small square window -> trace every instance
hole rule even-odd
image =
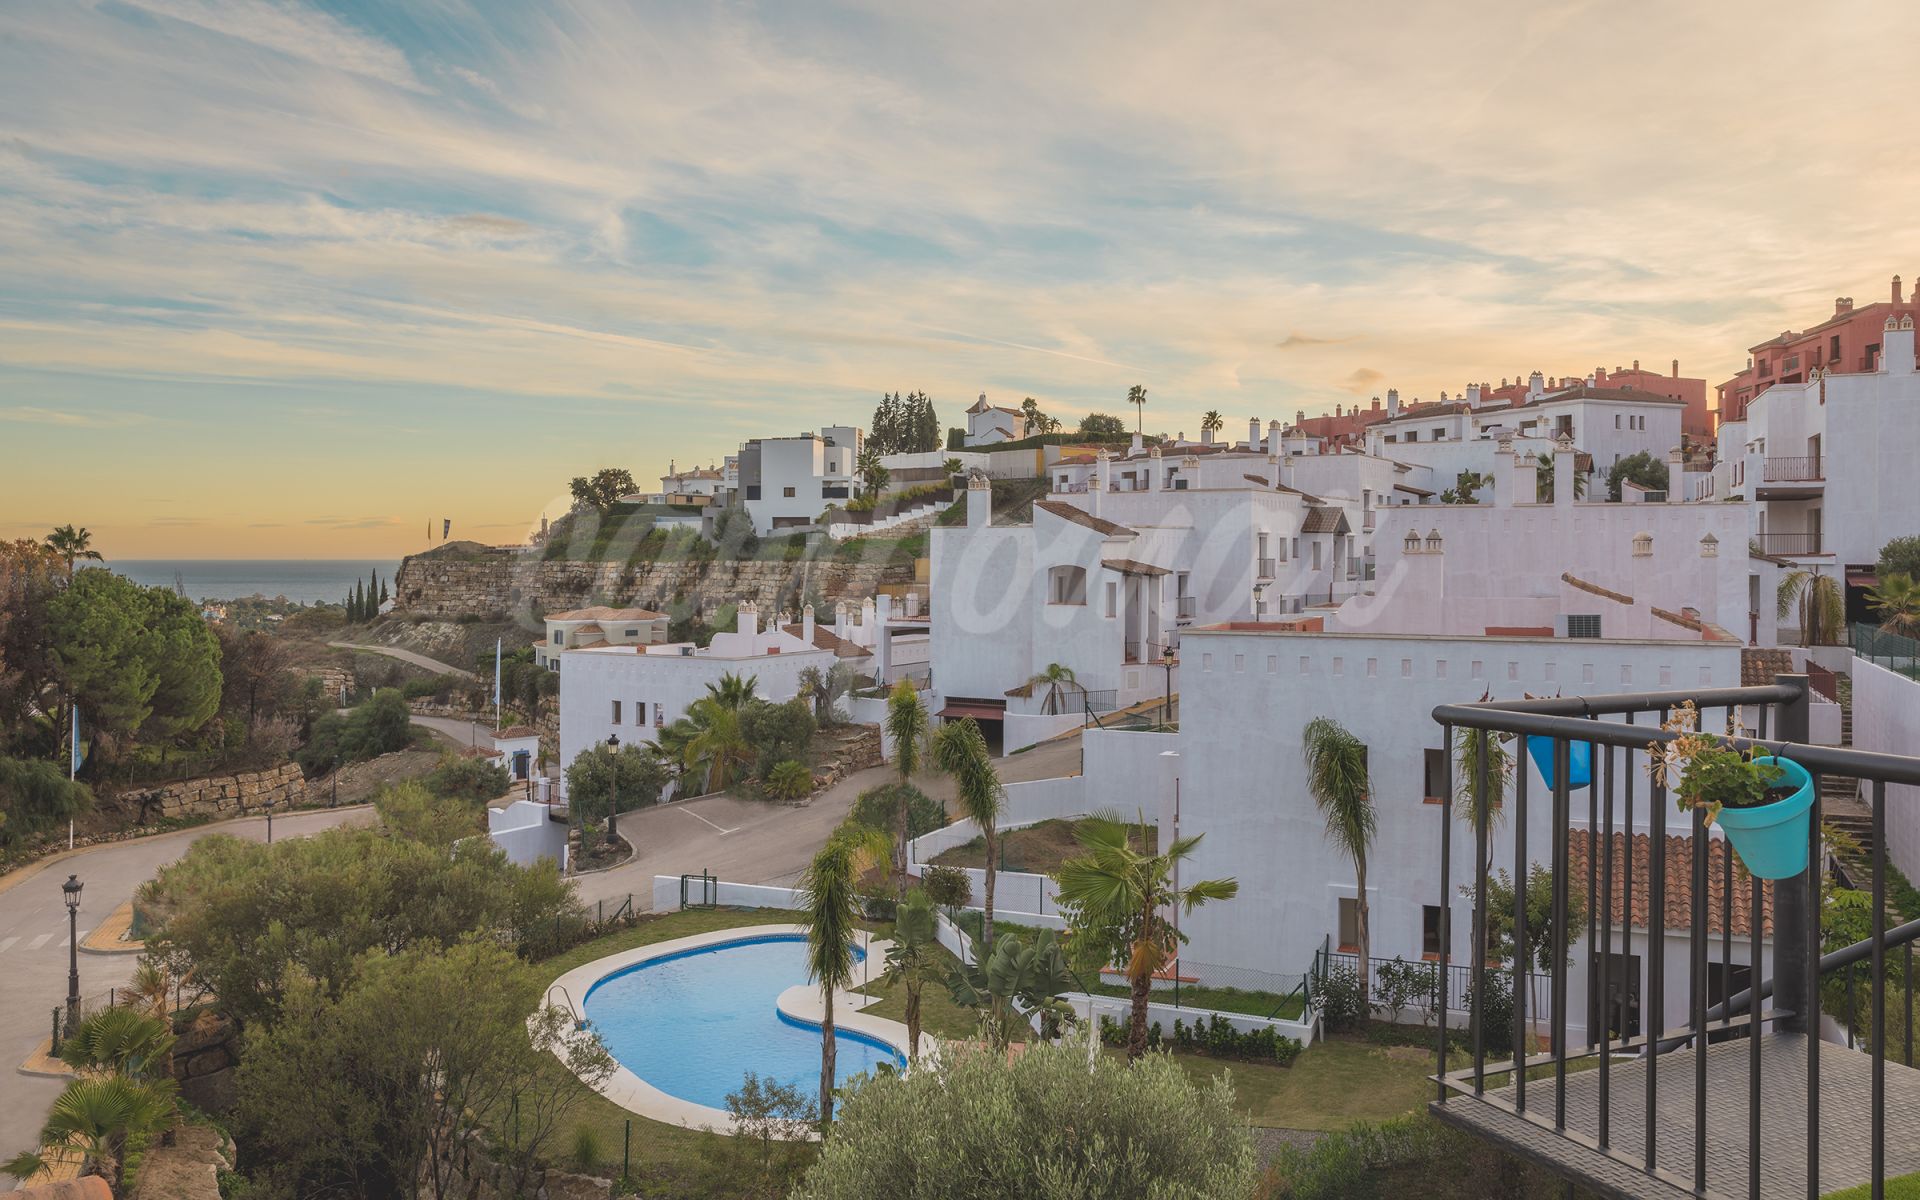
[[[1352,953],[1357,952],[1360,940],[1359,933],[1360,928],[1358,902],[1353,898],[1341,897],[1338,902],[1338,948],[1341,952]]]
[[[1236,673],[1243,671],[1245,656],[1242,654],[1234,654],[1234,669]]]
[[[1446,679],[1448,676],[1448,661],[1443,659],[1435,661],[1434,668],[1434,677],[1437,679]]]
[[[1212,657],[1211,653],[1203,653],[1202,658],[1202,670],[1206,672],[1210,672],[1212,668]]]
[[[1269,674],[1277,674],[1277,656],[1269,655],[1266,661],[1266,669]]]
[[[783,488],[783,498],[796,498],[796,488],[793,486],[787,486]]]
[[[1370,657],[1366,661],[1366,675],[1370,678],[1377,677],[1378,673],[1378,659]]]
[[[1443,911],[1440,906],[1423,905],[1423,956],[1436,959],[1441,955],[1442,943],[1441,930]]]
[[[611,701],[612,717],[612,724],[617,725],[621,723],[622,715],[622,702],[618,699]]]
[[[1428,803],[1444,803],[1448,790],[1446,753],[1444,749],[1428,748],[1423,751],[1424,784],[1423,797]]]

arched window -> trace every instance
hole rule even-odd
[[[1086,601],[1086,568],[1074,565],[1061,565],[1050,568],[1049,577],[1048,604],[1084,605]]]

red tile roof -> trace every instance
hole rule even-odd
[[[1036,500],[1033,507],[1062,519],[1082,525],[1108,536],[1134,536],[1134,531],[1126,527],[1093,515],[1070,504],[1051,500]]]
[[[1666,840],[1664,929],[1692,929],[1692,839],[1687,836],[1669,835]],[[1723,839],[1709,839],[1707,854],[1707,925],[1714,934],[1724,931],[1723,910],[1728,845]],[[1633,895],[1632,925],[1648,929],[1649,905],[1650,835],[1634,834],[1632,867]],[[1613,883],[1610,911],[1616,926],[1626,918],[1624,903],[1627,866],[1625,833],[1613,833]],[[1731,912],[1732,933],[1742,936],[1751,932],[1751,879],[1736,865]],[[1597,839],[1586,829],[1570,831],[1570,876],[1586,886],[1588,856]],[[1771,935],[1772,883],[1763,884],[1763,934]],[[1669,820],[1685,823],[1690,819],[1686,813],[1673,813]],[[1599,888],[1601,862],[1597,863],[1594,877]]]
[[[849,640],[841,638],[829,627],[816,623],[812,643],[816,649],[832,650],[837,658],[846,659],[870,657],[871,651]],[[783,632],[796,638],[803,638],[804,624],[794,623],[782,626]]]
[[[1561,577],[1562,581],[1579,590],[1626,605],[1634,605],[1634,598],[1618,592],[1600,585],[1583,580],[1569,573],[1563,572]]]

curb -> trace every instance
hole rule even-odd
[[[117,907],[93,930],[80,941],[79,950],[83,953],[105,956],[143,953],[145,949],[145,942],[127,939],[133,920],[132,900],[128,900]]]

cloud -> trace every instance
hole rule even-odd
[[[142,413],[87,413],[29,405],[0,406],[0,421],[37,424],[77,428],[118,428],[150,423],[152,418]]]
[[[414,74],[404,54],[396,48],[364,34],[338,18],[297,3],[278,0],[122,0],[134,7],[296,59],[367,77],[412,90],[426,90]]]
[[[389,516],[380,516],[348,518],[330,516],[305,519],[302,524],[338,530],[373,530],[399,526],[399,518]]]
[[[1370,368],[1362,367],[1354,370],[1341,381],[1340,386],[1342,390],[1352,393],[1364,393],[1388,377],[1383,372]]]
[[[1291,333],[1286,337],[1275,344],[1275,348],[1284,350],[1295,348],[1338,344],[1352,340],[1351,338],[1325,338]]]

